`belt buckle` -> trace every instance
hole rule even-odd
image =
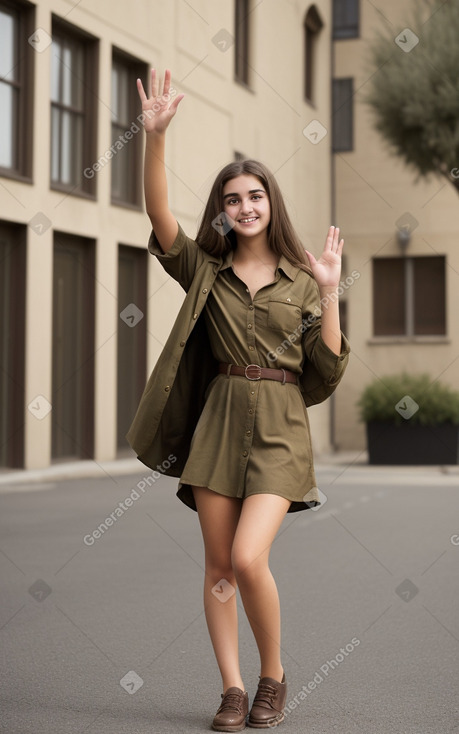
[[[261,366],[256,364],[249,364],[249,365],[245,367],[245,372],[244,370],[245,377],[249,380],[253,381],[257,381],[261,379]],[[258,375],[253,377],[249,377],[248,371],[250,368],[254,368],[258,371]]]

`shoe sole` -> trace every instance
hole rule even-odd
[[[248,726],[252,728],[257,728],[261,729],[274,728],[283,722],[285,717],[283,712],[281,716],[282,717],[271,720],[271,722],[259,723],[251,722],[249,717]]]
[[[246,724],[245,721],[243,725],[233,726],[220,727],[216,727],[212,724],[212,730],[222,732],[236,732],[244,730],[246,728]]]

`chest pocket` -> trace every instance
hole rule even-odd
[[[302,317],[301,304],[294,299],[290,301],[284,300],[271,300],[268,304],[268,327],[272,329],[283,333],[287,335],[293,332],[301,325]]]

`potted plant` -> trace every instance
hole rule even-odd
[[[369,459],[369,464],[419,464],[459,464],[459,392],[445,385],[432,380],[427,374],[413,375],[403,374],[387,376],[372,381],[364,390],[358,403],[361,419],[366,422]]]

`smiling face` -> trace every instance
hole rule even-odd
[[[268,195],[262,183],[256,176],[243,174],[228,181],[223,188],[223,204],[224,210],[235,223],[233,230],[238,236],[253,237],[266,231],[270,221],[270,204]]]

